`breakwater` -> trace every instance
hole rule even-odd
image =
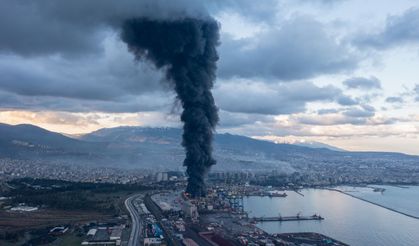
[[[419,217],[400,211],[396,209],[391,208],[375,202],[371,201],[368,200],[351,194],[347,192],[342,191],[337,189],[329,188],[326,189],[328,190],[335,191],[352,197],[363,201],[369,203],[383,208],[403,215],[409,217],[416,219],[419,219]]]

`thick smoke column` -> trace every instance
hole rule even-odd
[[[188,18],[177,20],[152,20],[144,18],[129,19],[123,24],[122,39],[138,59],[144,58],[154,63],[156,67],[165,69],[167,80],[173,83],[177,96],[183,107],[181,119],[184,124],[182,145],[186,148],[186,155],[183,165],[187,167],[188,181],[186,191],[193,197],[205,196],[205,178],[211,166],[216,163],[212,156],[212,148],[213,132],[218,121],[217,109],[211,91],[216,75],[216,62],[218,58],[216,47],[219,43],[219,27],[217,22],[211,18],[205,19],[198,19]]]

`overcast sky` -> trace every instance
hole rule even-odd
[[[0,122],[12,124],[28,123],[64,133],[86,133],[100,128],[124,125],[159,126],[179,126],[179,105],[160,71],[156,71],[152,65],[136,62],[119,36],[121,23],[127,18],[140,16],[158,19],[212,16],[221,24],[221,44],[219,48],[218,78],[213,92],[221,114],[218,132],[228,132],[280,142],[317,141],[350,150],[368,150],[391,151],[419,154],[419,4],[417,0],[260,0],[209,0],[205,1],[185,0],[76,0],[72,1],[42,0],[2,0],[0,6]]]

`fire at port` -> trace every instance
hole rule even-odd
[[[186,18],[175,20],[153,20],[145,18],[135,18],[124,21],[121,37],[138,60],[146,60],[165,72],[166,80],[171,83],[183,108],[181,119],[183,123],[183,134],[182,144],[185,149],[186,155],[183,165],[187,167],[188,182],[186,191],[192,197],[202,197],[206,195],[205,178],[210,169],[216,162],[212,155],[213,132],[218,121],[218,111],[211,92],[216,76],[216,63],[218,59],[216,48],[219,43],[219,24],[209,16],[201,19],[195,18]]]

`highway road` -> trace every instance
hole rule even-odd
[[[144,196],[140,194],[135,194],[125,200],[125,205],[130,214],[132,220],[130,237],[128,242],[128,246],[139,246],[140,244],[140,237],[142,229],[142,225],[140,219],[140,217],[138,211],[135,206],[134,207],[133,201],[140,197]]]

